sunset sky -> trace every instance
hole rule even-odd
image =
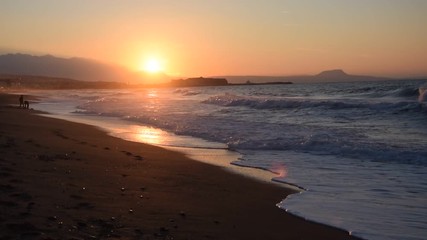
[[[280,75],[315,74],[323,70],[340,68],[349,73],[388,76],[427,76],[427,1],[422,0],[213,0],[64,0],[0,0],[0,53],[28,53],[38,55],[50,54],[62,57],[82,57],[123,65],[134,70],[144,70],[149,60],[168,74],[175,76],[249,75]]]

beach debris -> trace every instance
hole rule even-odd
[[[33,207],[35,204],[34,202],[30,202],[26,205],[28,206],[26,207],[29,212]]]
[[[160,227],[159,230],[159,232],[155,233],[154,236],[156,237],[160,237],[164,239],[173,239],[173,237],[168,235],[169,231],[169,229],[165,227]]]
[[[83,199],[83,197],[79,195],[72,194],[68,197],[75,199]]]
[[[81,202],[77,204],[74,208],[75,209],[93,209],[94,207],[91,203],[87,202]]]
[[[50,161],[54,161],[54,160],[51,156],[40,154],[41,155],[36,155],[36,159],[42,161],[46,161],[46,162]]]
[[[117,219],[115,217],[111,217],[111,220],[114,221]]]
[[[79,221],[77,224],[79,228],[86,228],[87,226],[87,224],[85,222]]]
[[[67,153],[63,154],[57,154],[53,157],[55,157],[55,159],[64,160],[70,160],[71,158],[71,154]]]
[[[16,207],[19,205],[15,202],[9,201],[4,201],[0,200],[0,206],[11,207]]]
[[[3,193],[7,193],[15,191],[16,188],[9,184],[1,184],[0,187],[0,192]]]
[[[128,156],[132,156],[133,154],[131,152],[127,151],[123,151],[125,150],[121,151],[123,153]]]
[[[123,192],[126,190],[123,186],[121,189],[122,193]]]
[[[68,160],[72,159],[72,155],[74,155],[77,153],[73,151],[74,152],[69,153],[49,155],[45,154],[39,154],[35,156],[36,159],[42,161],[51,162],[49,161],[62,160]]]
[[[10,195],[12,197],[25,202],[30,201],[32,198],[33,197],[29,194],[25,192],[22,192],[18,193],[14,193]]]
[[[135,229],[134,232],[142,237],[144,235],[144,231],[141,229]]]
[[[18,239],[37,239],[34,237],[37,237],[41,235],[41,233],[37,227],[30,223],[27,222],[23,223],[8,223],[1,226],[4,227],[9,230],[15,232],[19,232],[20,238]],[[10,239],[8,238],[1,238],[4,239]]]
[[[61,130],[54,130],[53,133],[57,136],[63,139],[69,139],[69,137],[65,136],[62,132]]]
[[[5,143],[0,145],[0,147],[5,148],[10,148],[16,146],[15,139],[10,137],[7,137],[6,141]]]
[[[186,217],[187,214],[183,211],[180,211],[179,215],[182,217]]]
[[[129,213],[133,214],[131,213],[133,213],[133,209],[129,209]]]
[[[141,200],[143,197],[143,195],[140,195]]]
[[[135,158],[135,159],[139,161],[143,160],[145,159],[141,156],[137,155],[133,157]]]

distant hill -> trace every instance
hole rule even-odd
[[[320,79],[345,79],[351,76],[349,75],[342,70],[341,69],[337,69],[335,70],[330,70],[324,71],[314,76],[317,78]]]
[[[169,85],[169,86],[178,87],[185,87],[204,86],[224,86],[228,85],[228,83],[226,79],[222,78],[206,78],[200,77],[198,78],[190,78],[184,79],[172,80]]]
[[[93,81],[83,81],[71,79],[63,78],[41,76],[15,75],[0,74],[0,90],[5,89],[11,90],[30,89],[114,89],[123,88],[138,87],[142,85],[133,85],[122,82],[115,82]]]
[[[56,78],[62,78],[79,80],[84,81],[111,82],[117,82],[135,84],[156,84],[168,82],[171,78],[164,74],[146,74],[139,72],[133,72],[124,67],[119,66],[82,58],[61,58],[50,55],[39,56],[35,56],[27,54],[7,54],[5,55],[0,55],[0,74],[6,75],[41,76]],[[292,82],[296,83],[301,82],[341,82],[391,80],[387,78],[356,75],[350,75],[339,69],[324,71],[316,75],[286,76],[216,76],[211,78],[224,78],[228,80],[228,83],[250,83],[254,84],[259,83],[279,83]]]
[[[7,54],[5,55],[0,55],[0,74],[23,75],[41,76],[61,78],[66,78],[87,81],[121,82],[140,82],[144,77],[138,73],[133,72],[123,67],[115,65],[102,63],[92,60],[81,58],[61,58],[50,55],[40,56],[36,56],[25,54]]]
[[[346,82],[367,81],[371,81],[392,80],[389,78],[379,77],[356,75],[350,75],[339,69],[324,71],[316,75],[310,75],[288,76],[217,76],[220,77],[225,78],[231,83],[242,83],[249,82],[253,83],[274,82],[292,82],[296,83],[309,82]]]
[[[390,80],[390,78],[380,77],[369,76],[357,75],[350,75],[346,73],[342,70],[340,69],[336,69],[338,70],[332,70],[324,71],[314,76],[313,77],[314,81],[327,82],[325,81],[332,82],[338,82],[345,81],[343,82],[368,81],[375,81],[386,80]]]

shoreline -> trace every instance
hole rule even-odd
[[[183,239],[357,239],[346,231],[302,219],[276,207],[276,203],[295,191],[235,174],[218,167],[192,160],[179,153],[155,146],[127,141],[109,135],[93,126],[40,116],[37,111],[20,109],[8,104],[16,104],[17,95],[0,94],[0,146],[1,192],[0,207],[3,213],[0,218],[2,239],[28,238],[33,239],[62,238],[137,239]]]
[[[160,129],[140,125],[122,120],[115,117],[104,117],[85,115],[81,116],[77,115],[64,115],[46,112],[42,110],[43,113],[38,114],[40,116],[78,123],[84,124],[96,127],[110,136],[133,142],[152,145],[181,153],[193,160],[212,165],[222,167],[226,170],[235,173],[261,181],[280,186],[285,188],[289,188],[299,192],[305,189],[295,184],[273,180],[278,174],[267,169],[250,167],[239,165],[232,162],[238,161],[241,156],[241,153],[227,149],[226,146],[220,147],[221,143],[208,142],[208,141],[185,136],[178,136]],[[171,137],[175,140],[166,140],[167,144],[160,144],[149,140],[155,135],[159,133],[156,131],[161,131],[160,135],[167,135],[166,139]],[[136,134],[136,132],[146,132],[148,127],[150,134]],[[201,145],[192,141],[202,141]],[[124,130],[126,128],[131,128],[131,132]],[[110,119],[107,121],[102,121],[106,118]],[[185,147],[185,143],[190,144]],[[180,144],[183,140],[184,145]],[[149,139],[142,139],[146,137]]]

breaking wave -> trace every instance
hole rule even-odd
[[[277,97],[273,98],[269,97],[263,97],[241,96],[230,94],[213,96],[203,102],[203,103],[229,107],[238,107],[238,106],[256,109],[298,109],[319,108],[331,110],[336,110],[354,108],[377,110],[391,110],[395,109],[400,110],[403,108],[407,110],[412,109],[419,109],[419,104],[414,101],[400,101],[396,102],[386,101],[368,101],[365,99],[362,100],[353,98],[343,99],[335,99],[331,100],[327,99],[314,99],[294,97],[292,98],[284,98]]]

